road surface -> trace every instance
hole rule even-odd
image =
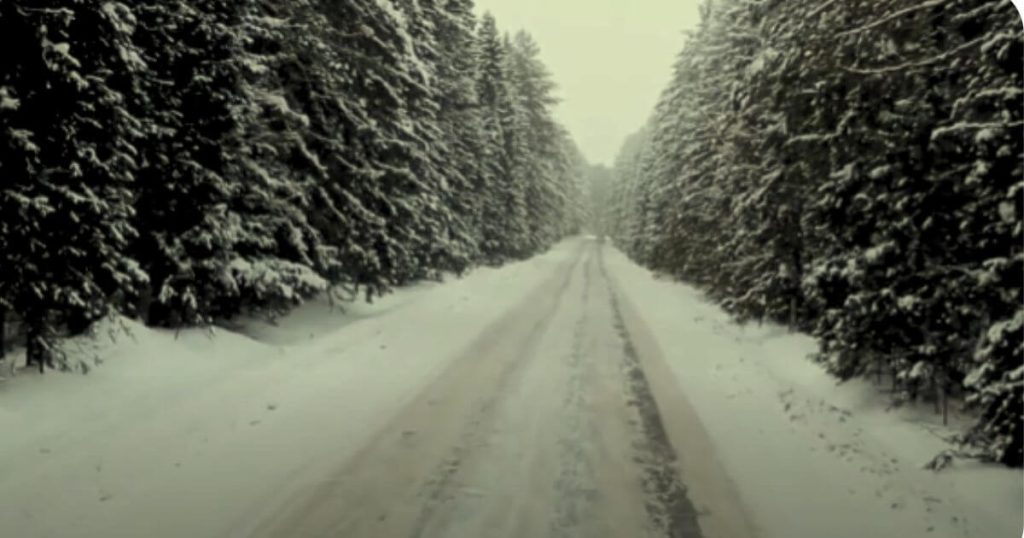
[[[934,432],[949,432],[930,411],[889,412],[887,399],[868,383],[839,384],[808,357],[817,342],[772,325],[740,327],[693,288],[649,274],[609,246],[587,238],[569,238],[541,256],[499,268],[483,268],[446,283],[411,286],[371,305],[351,304],[342,315],[326,301],[313,301],[272,325],[252,319],[228,330],[163,331],[122,319],[132,336],[77,340],[69,349],[104,359],[88,376],[25,372],[0,388],[0,538],[443,537],[447,538],[680,537],[721,538],[1001,537],[1019,535],[1022,492],[1020,472],[959,461],[950,472],[934,473],[920,467],[948,444]]]
[[[522,300],[480,335],[451,334],[451,339],[466,338],[465,350],[368,442],[329,473],[263,514],[252,514],[237,529],[237,536],[378,538],[581,537],[738,537],[751,535],[731,485],[720,470],[700,423],[666,372],[660,353],[604,268],[601,243],[583,239],[535,290],[523,290]]]

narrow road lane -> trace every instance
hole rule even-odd
[[[680,475],[681,466],[672,442],[672,428],[666,427],[645,368],[645,346],[637,345],[615,286],[604,269],[600,244],[581,240],[577,254],[496,323],[477,337],[438,379],[427,387],[354,457],[258,522],[246,535],[274,537],[317,536],[355,538],[367,537],[450,538],[506,537],[666,537],[739,536],[736,522],[726,525],[700,519],[711,512],[696,507]],[[721,517],[735,507],[715,507]],[[682,436],[704,436],[696,428]],[[687,446],[700,446],[701,439],[689,439]],[[670,417],[686,411],[672,407]],[[666,399],[675,407],[681,400]],[[699,464],[706,454],[691,460]]]

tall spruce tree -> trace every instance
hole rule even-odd
[[[0,33],[7,51],[18,50],[19,54],[4,54],[0,62],[0,125],[4,134],[0,147],[0,176],[4,181],[0,197],[0,265],[0,294],[5,297],[3,310],[11,309],[26,326],[28,362],[40,366],[64,357],[56,346],[56,337],[68,330],[76,332],[114,309],[118,294],[130,293],[146,279],[125,249],[133,237],[131,195],[138,163],[142,123],[127,106],[138,89],[138,76],[146,67],[131,41],[136,21],[126,6],[115,2],[11,2],[0,5]]]
[[[703,20],[686,45],[640,149],[625,148],[617,166],[620,182],[615,199],[616,233],[628,253],[642,263],[697,284],[740,318],[770,319],[813,332],[821,341],[820,359],[841,379],[870,374],[891,376],[901,400],[928,397],[944,408],[952,393],[965,392],[966,402],[982,408],[982,419],[964,438],[979,456],[1021,465],[1021,387],[1022,209],[1021,74],[1024,39],[1011,8],[1003,2],[980,0],[949,2],[841,2],[728,0],[703,4]]]
[[[493,16],[486,14],[482,19],[478,30],[477,91],[481,109],[481,123],[483,146],[483,174],[488,194],[487,201],[483,203],[482,220],[482,254],[488,263],[499,264],[516,256],[517,246],[525,234],[521,220],[524,216],[525,208],[516,182],[517,164],[512,151],[516,141],[515,109],[508,76],[507,52]]]
[[[80,1],[52,0],[41,4],[15,1],[0,6],[4,44],[28,53],[0,59],[0,174],[5,179],[0,191],[0,335],[6,335],[8,318],[27,328],[31,362],[45,363],[59,336],[84,330],[92,321],[116,309],[163,327],[200,326],[247,312],[281,314],[310,296],[330,290],[372,299],[396,286],[485,263],[498,264],[532,255],[580,228],[582,159],[567,133],[550,116],[552,84],[534,43],[524,34],[510,41],[488,16],[477,33],[471,0],[299,0],[282,4],[265,0]]]

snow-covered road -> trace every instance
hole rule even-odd
[[[585,237],[567,240],[542,256],[501,268],[476,270],[465,278],[406,289],[372,305],[352,305],[342,314],[323,303],[310,303],[276,325],[253,321],[230,330],[167,332],[129,324],[133,338],[79,342],[105,361],[88,376],[24,373],[0,384],[0,536],[73,538],[166,537],[576,537],[839,538],[928,536],[932,538],[999,538],[1019,535],[1024,494],[1020,472],[962,461],[938,475],[920,467],[944,445],[937,417],[913,408],[890,412],[876,388],[860,381],[839,386],[807,358],[814,340],[773,327],[739,327],[691,288],[652,276],[610,246]]]
[[[473,339],[445,371],[411,401],[353,457],[343,461],[276,510],[253,518],[258,522],[249,536],[424,537],[700,537],[697,512],[675,468],[675,453],[654,400],[643,357],[638,356],[635,341],[603,264],[599,244],[590,241],[583,243],[536,288],[525,291],[520,302]],[[736,499],[723,498],[714,511],[741,537],[742,519]],[[696,422],[682,435],[706,437]],[[693,459],[709,459],[710,453],[693,454]]]

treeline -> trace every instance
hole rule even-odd
[[[627,143],[616,165],[617,183],[610,215],[618,245],[642,264],[694,284],[742,320],[772,320],[815,335],[821,340],[820,358],[837,377],[890,374],[902,399],[934,394],[940,403],[953,393],[981,411],[977,424],[963,438],[966,454],[1018,466],[1022,464],[1024,325],[1022,226],[1024,186],[1022,135],[1024,32],[1014,5],[1005,0],[720,0],[704,3],[702,21],[689,38],[648,127]]]
[[[531,36],[501,34],[493,17],[475,18],[472,0],[134,0],[3,0],[0,4],[0,194],[0,334],[23,333],[29,364],[61,364],[60,338],[81,332],[104,315],[117,311],[163,328],[201,325],[247,312],[281,313],[316,294],[331,292],[369,300],[401,285],[482,264],[495,265],[533,255],[580,227],[579,179],[584,163],[570,138],[551,115],[553,85]]]

